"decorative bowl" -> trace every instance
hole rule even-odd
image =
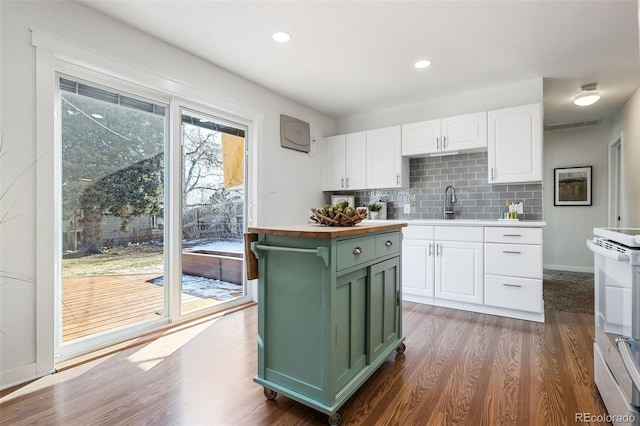
[[[367,209],[360,208],[356,209],[352,209],[352,214],[348,214],[348,212],[338,210],[330,209],[326,211],[323,209],[318,209],[312,208],[310,211],[310,218],[317,223],[328,226],[352,226],[367,218]]]

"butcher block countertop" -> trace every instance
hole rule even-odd
[[[362,222],[353,226],[343,227],[333,227],[313,224],[286,226],[264,227],[252,227],[248,228],[248,233],[297,237],[318,238],[333,238],[362,235],[366,234],[397,230],[408,225],[406,222],[384,222],[380,223]]]

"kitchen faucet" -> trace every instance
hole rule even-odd
[[[456,202],[455,188],[450,185],[445,188],[444,212],[444,219],[452,219],[454,214],[453,206]],[[451,197],[448,196],[449,189],[451,189]]]

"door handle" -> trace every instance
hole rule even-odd
[[[503,283],[503,286],[519,288],[523,287],[522,286],[522,285],[506,283]]]
[[[505,251],[507,250],[503,251],[503,253],[508,254],[522,254],[522,252],[518,251]]]
[[[393,245],[392,241],[388,240],[387,240],[385,244],[385,246],[390,247]]]
[[[361,247],[355,247],[353,251],[354,256],[355,255],[358,255],[362,253],[363,251]]]
[[[428,257],[431,257],[432,255],[432,243],[429,243],[428,248]]]

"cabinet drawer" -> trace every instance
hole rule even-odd
[[[539,313],[543,311],[542,286],[542,280],[538,279],[533,279],[485,275],[485,294],[484,301],[485,305]]]
[[[337,270],[342,270],[371,260],[375,258],[375,236],[366,236],[345,240],[337,241]]]
[[[542,279],[542,247],[538,245],[497,244],[496,244],[488,243],[485,246],[485,273],[491,274],[531,278]]]
[[[527,244],[542,245],[542,228],[529,228],[507,227],[485,227],[485,242],[494,243],[505,243],[509,244],[513,243],[518,244]]]
[[[470,226],[466,227],[456,226],[435,226],[435,239],[439,241],[449,241],[472,242],[483,242],[483,227],[477,226]]]
[[[404,239],[413,239],[434,240],[434,227],[432,226],[414,225],[410,225],[401,229],[402,231]]]
[[[375,258],[380,257],[392,254],[399,253],[401,245],[400,232],[392,232],[390,233],[386,233],[375,236]]]

